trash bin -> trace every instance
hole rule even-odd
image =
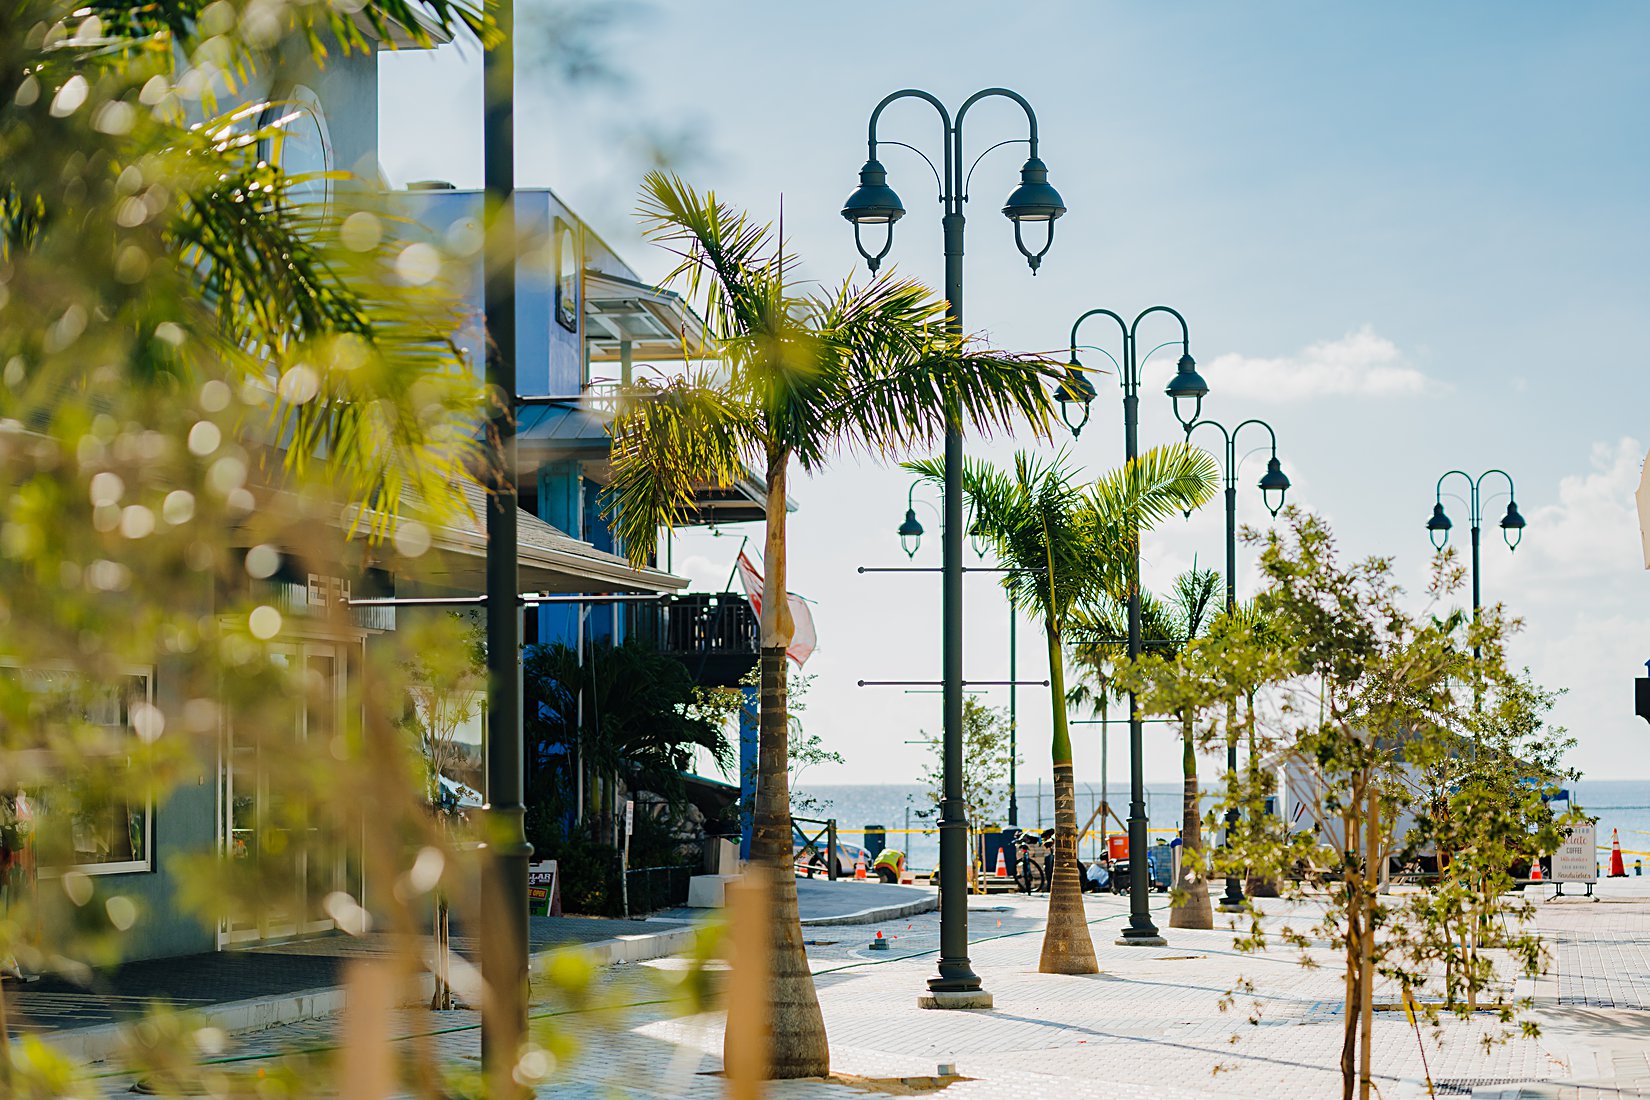
[[[863,827],[864,841],[863,845],[868,854],[868,861],[873,862],[885,850],[886,846],[887,827],[879,824],[868,824]]]

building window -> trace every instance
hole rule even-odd
[[[281,172],[292,180],[288,193],[297,203],[317,202],[324,206],[331,198],[332,182],[327,176],[333,169],[333,151],[327,122],[318,96],[306,86],[295,85],[284,97],[268,106],[259,118],[259,128],[269,133],[260,143],[260,158],[279,168]]]
[[[576,235],[572,226],[557,218],[554,223],[555,250],[557,267],[556,302],[556,318],[567,331],[577,332],[579,327],[581,264]]]
[[[72,734],[86,764],[82,773],[36,789],[8,793],[0,801],[0,842],[7,864],[37,864],[47,873],[73,868],[89,875],[152,871],[153,805],[141,792],[145,785],[132,769],[130,747],[135,744],[134,711],[152,707],[153,677],[149,671],[135,672],[104,684],[88,684],[75,672],[11,668],[3,672],[26,695],[31,719],[42,733]]]

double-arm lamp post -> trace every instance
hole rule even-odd
[[[1440,550],[1447,544],[1452,522],[1445,512],[1442,502],[1442,486],[1447,479],[1458,476],[1467,482],[1471,543],[1471,577],[1473,621],[1476,626],[1480,615],[1480,554],[1481,532],[1484,517],[1482,488],[1484,480],[1492,475],[1500,475],[1507,483],[1508,503],[1506,512],[1499,524],[1509,549],[1515,551],[1526,523],[1516,506],[1514,482],[1509,473],[1493,467],[1475,478],[1459,469],[1449,470],[1439,478],[1435,491],[1435,506],[1426,527],[1435,548]],[[1480,648],[1475,642],[1473,649],[1475,662],[1481,657]]]
[[[964,119],[970,109],[983,98],[1007,98],[1022,107],[1027,120],[1028,157],[1021,170],[1021,181],[1001,210],[1014,225],[1015,242],[1034,272],[1053,242],[1053,222],[1066,211],[1062,198],[1047,181],[1047,168],[1039,158],[1037,123],[1030,104],[1016,92],[990,87],[968,97],[953,116],[939,99],[924,90],[906,89],[889,94],[871,112],[868,129],[868,158],[861,170],[859,186],[844,203],[842,216],[854,225],[856,245],[873,272],[892,248],[893,226],[906,212],[900,199],[888,185],[886,169],[878,159],[877,124],[886,107],[902,99],[918,99],[935,108],[942,126],[942,168],[916,149],[933,170],[940,188],[948,326],[961,335],[966,190],[972,170],[964,156]],[[927,981],[931,995],[918,1002],[930,1007],[975,1007],[988,1001],[967,954],[967,915],[968,831],[962,781],[962,546],[965,530],[961,481],[962,441],[959,409],[949,404],[945,410],[942,590],[943,790],[940,809],[941,939],[938,974]],[[1021,230],[1028,224],[1045,226],[1047,236],[1039,250],[1028,249]],[[886,235],[878,250],[872,252],[861,233],[867,227],[884,227]]]
[[[1178,311],[1162,305],[1146,308],[1130,322],[1109,309],[1091,309],[1078,317],[1071,328],[1068,375],[1056,392],[1065,419],[1075,438],[1089,419],[1090,405],[1097,393],[1077,356],[1079,328],[1090,318],[1103,315],[1118,323],[1123,338],[1122,361],[1114,359],[1123,391],[1125,458],[1129,464],[1138,458],[1138,407],[1143,357],[1139,356],[1137,334],[1143,320],[1156,313],[1169,314],[1180,323],[1182,353],[1176,373],[1164,391],[1173,401],[1176,417],[1188,432],[1196,424],[1208,386],[1198,373],[1189,349],[1189,335],[1185,319]],[[1130,811],[1128,820],[1130,891],[1130,921],[1117,944],[1131,946],[1156,946],[1164,943],[1149,914],[1149,875],[1146,858],[1148,825],[1144,793],[1142,720],[1133,691],[1129,699],[1130,751]],[[1128,607],[1128,657],[1133,663],[1141,652],[1141,624],[1139,531],[1137,524],[1131,534],[1131,561]],[[1183,416],[1183,402],[1192,402],[1191,417]],[[1081,419],[1074,419],[1073,406],[1081,406]]]
[[[1290,482],[1282,470],[1277,454],[1275,431],[1267,422],[1253,418],[1242,422],[1230,430],[1215,420],[1198,420],[1186,428],[1188,442],[1195,428],[1208,427],[1220,432],[1223,444],[1221,454],[1225,493],[1225,571],[1226,609],[1229,615],[1236,607],[1236,528],[1237,486],[1240,462],[1236,450],[1238,438],[1246,427],[1254,426],[1266,429],[1271,443],[1271,451],[1266,472],[1258,481],[1266,507],[1274,518],[1282,508]],[[1236,911],[1242,908],[1244,897],[1240,880],[1233,875],[1225,879],[1225,893],[1219,905],[1223,911]],[[1227,765],[1228,779],[1235,776],[1237,767],[1236,735],[1228,728]],[[1238,819],[1236,807],[1227,810],[1226,821],[1228,842]]]

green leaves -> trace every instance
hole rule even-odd
[[[657,528],[677,525],[691,512],[693,491],[705,487],[727,488],[753,468],[767,475],[794,457],[806,470],[817,471],[842,451],[883,456],[930,444],[943,433],[948,408],[976,431],[993,432],[1024,422],[1036,433],[1045,433],[1051,408],[1048,387],[1059,371],[1040,358],[980,350],[949,330],[943,302],[922,285],[885,274],[860,285],[847,280],[828,292],[801,293],[789,279],[796,262],[769,227],[671,175],[655,172],[644,183],[640,215],[649,236],[677,255],[679,262],[669,277],[703,308],[715,372],[689,370],[679,379],[638,382],[612,427],[614,475],[605,506],[634,561],[646,560]]]
[[[1219,717],[1203,733],[1205,743],[1233,739],[1246,749],[1247,763],[1233,777],[1205,824],[1219,826],[1227,808],[1241,811],[1225,847],[1212,849],[1214,875],[1235,874],[1276,883],[1287,897],[1311,898],[1320,905],[1310,924],[1261,922],[1258,911],[1239,946],[1257,950],[1271,938],[1302,948],[1327,941],[1347,952],[1349,974],[1358,972],[1358,949],[1367,945],[1374,972],[1415,993],[1426,1013],[1469,1012],[1503,982],[1534,973],[1543,956],[1539,940],[1522,920],[1528,907],[1511,892],[1514,869],[1557,844],[1558,830],[1540,792],[1568,776],[1560,760],[1569,740],[1543,723],[1553,696],[1506,667],[1503,644],[1512,626],[1492,610],[1476,628],[1456,606],[1461,575],[1448,554],[1436,559],[1424,602],[1409,598],[1382,557],[1346,562],[1324,521],[1292,508],[1264,541],[1260,563],[1266,586],[1251,604],[1217,616],[1176,662],[1150,659],[1120,671],[1114,682],[1140,691],[1143,706],[1158,713],[1200,708]],[[1384,895],[1378,891],[1385,869],[1420,880],[1421,890]],[[1507,1004],[1498,1010],[1510,1025],[1519,1006]],[[1483,660],[1471,660],[1472,642],[1483,645]]]
[[[1002,583],[1017,607],[1037,613],[1057,631],[1064,631],[1075,609],[1100,607],[1108,599],[1124,598],[1133,580],[1133,549],[1140,528],[1208,501],[1218,486],[1213,460],[1203,451],[1182,443],[1151,449],[1137,461],[1086,486],[1062,453],[1050,460],[1025,451],[1016,454],[1012,473],[977,460],[964,463],[963,482],[974,529],[989,540],[1004,565],[1012,568]],[[904,464],[936,484],[943,484],[943,464],[934,459]]]

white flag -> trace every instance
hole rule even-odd
[[[785,653],[801,668],[816,647],[817,639],[814,624],[806,600],[793,593],[787,593],[789,609],[793,620],[793,637]],[[742,550],[737,558],[737,570],[749,601],[759,620],[762,610],[763,576]]]

